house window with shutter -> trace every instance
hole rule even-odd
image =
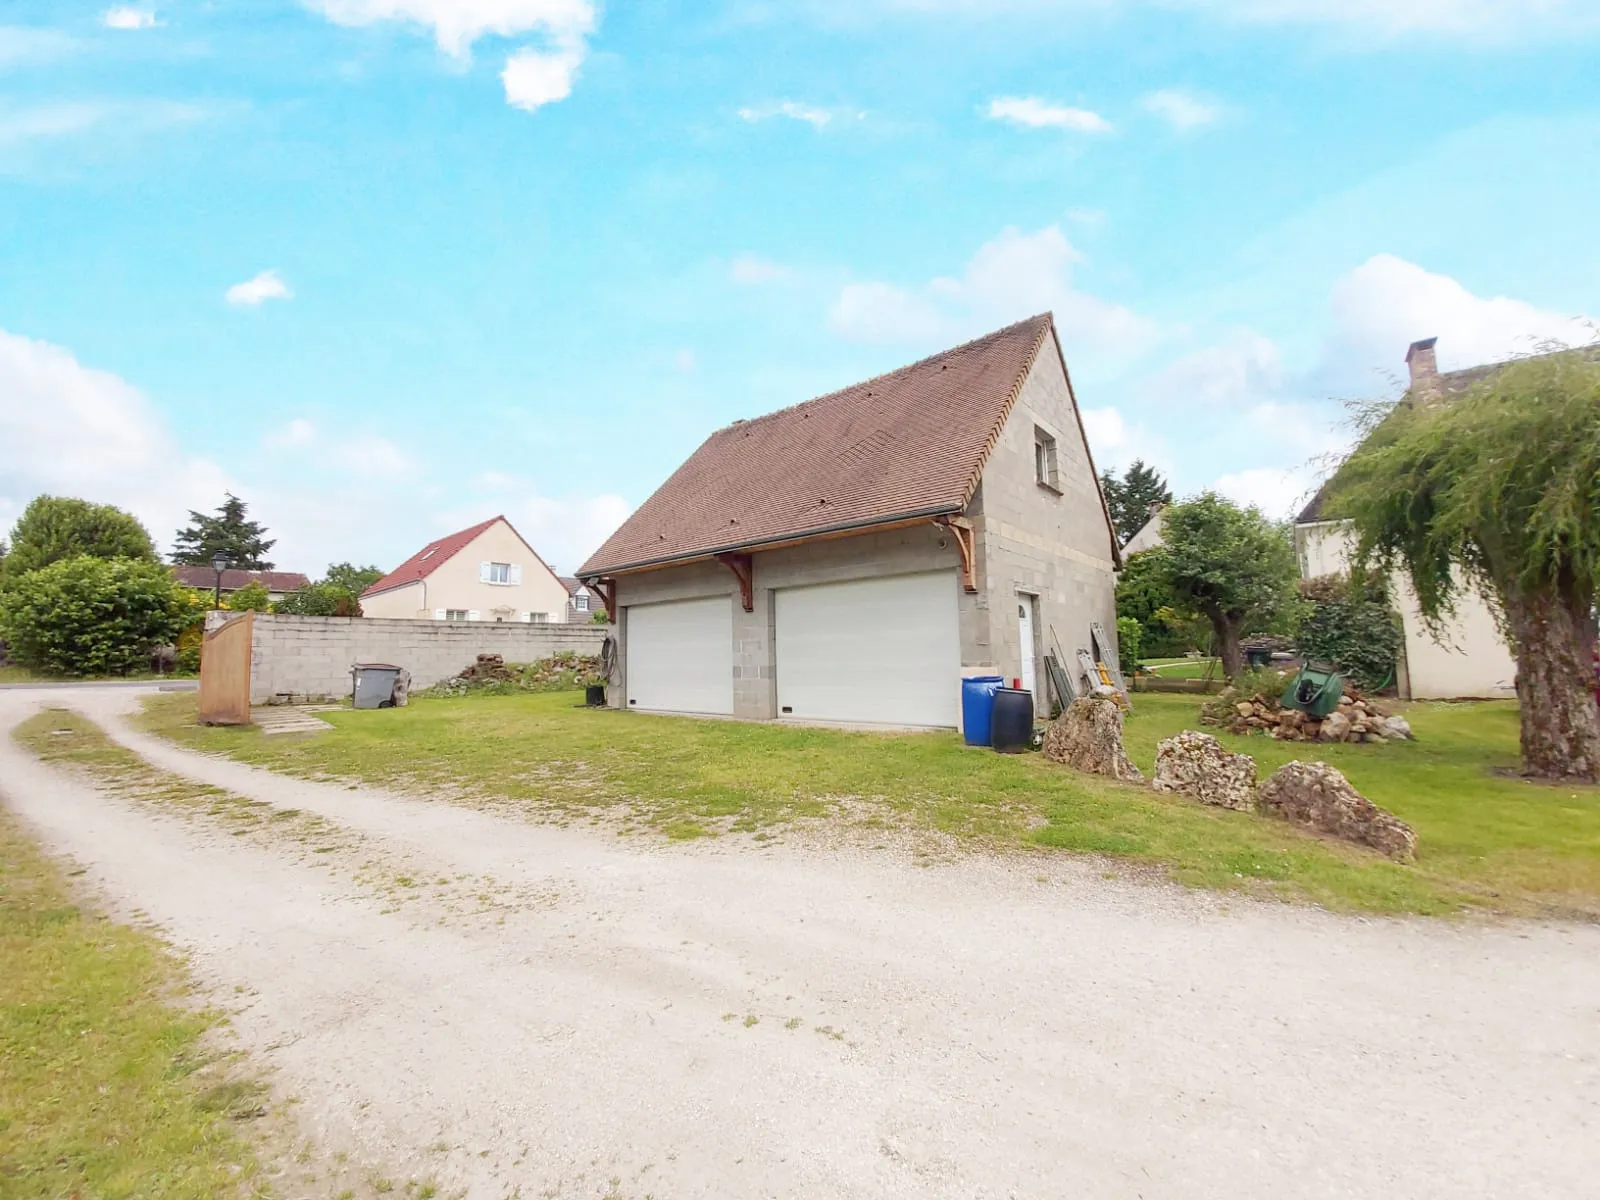
[[[549,623],[549,614],[544,612],[528,612],[528,622],[536,624],[545,624]]]
[[[480,573],[481,581],[493,584],[508,585],[513,582],[513,565],[508,563],[491,562],[482,565],[483,569]]]
[[[1055,438],[1045,430],[1036,426],[1034,432],[1034,444],[1036,481],[1040,486],[1059,493],[1059,486],[1057,464],[1057,448]]]
[[[446,609],[444,612],[444,619],[450,621],[465,621],[469,619],[469,615],[468,610]]]

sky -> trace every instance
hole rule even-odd
[[[0,532],[42,491],[114,503],[138,514],[164,549],[190,509],[213,509],[232,490],[277,537],[276,564],[313,575],[345,559],[390,568],[437,536],[503,512],[557,569],[570,572],[714,429],[880,373],[1034,313],[1053,310],[1098,466],[1153,462],[1181,496],[1208,488],[1289,517],[1350,439],[1346,401],[1398,394],[1409,342],[1436,335],[1443,370],[1590,339],[1600,303],[1593,200],[1600,190],[1600,0],[189,0],[133,5],[8,0],[0,5]]]

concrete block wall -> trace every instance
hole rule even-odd
[[[982,589],[989,602],[990,636],[996,673],[1011,677],[1022,675],[1019,605],[1031,607],[1035,632],[1034,674],[1037,713],[1048,716],[1049,697],[1042,657],[1053,649],[1051,628],[1058,634],[1067,672],[1076,679],[1075,651],[1090,646],[1089,622],[1099,620],[1114,642],[1116,633],[1114,553],[1111,530],[1103,511],[1090,452],[1079,429],[1075,398],[1054,346],[1047,340],[1028,376],[985,469],[980,489],[981,509],[973,518],[979,541]],[[1036,481],[1035,428],[1044,430],[1056,441],[1057,487],[1052,491]]]
[[[607,630],[604,626],[326,617],[256,614],[252,650],[251,704],[261,704],[348,695],[351,687],[350,668],[357,662],[392,663],[411,672],[413,688],[425,688],[458,674],[481,653],[501,654],[509,663],[546,659],[561,651],[598,655]]]

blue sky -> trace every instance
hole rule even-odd
[[[1408,341],[1437,334],[1442,366],[1461,366],[1588,334],[1600,264],[1592,217],[1600,183],[1600,0],[616,0],[254,0],[115,5],[10,0],[0,8],[0,528],[44,489],[126,505],[165,543],[188,507],[213,507],[231,487],[279,537],[278,564],[316,574],[332,558],[392,565],[437,535],[503,510],[558,567],[570,570],[714,428],[874,374],[1047,307],[1054,310],[1100,464],[1154,460],[1182,493],[1212,486],[1286,516],[1345,438],[1339,399],[1392,392]]]

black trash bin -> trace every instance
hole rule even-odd
[[[606,689],[604,685],[587,685],[585,691],[585,705],[591,707],[602,707],[606,705]]]

